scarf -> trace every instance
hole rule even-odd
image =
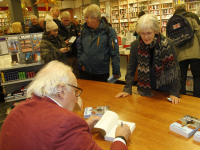
[[[142,95],[143,96],[152,96],[151,89],[150,70],[150,54],[149,50],[154,47],[155,53],[154,51],[155,59],[155,63],[156,83],[157,90],[160,86],[165,85],[172,83],[174,79],[178,78],[178,68],[176,67],[176,63],[173,55],[167,40],[166,38],[156,34],[152,42],[148,45],[146,45],[140,37],[139,40],[140,43],[138,53],[138,77],[137,90],[138,94]]]

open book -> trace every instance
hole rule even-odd
[[[120,121],[118,116],[115,112],[107,110],[100,120],[99,119],[98,123],[93,127],[100,130],[98,131],[103,135],[105,140],[109,141],[113,141],[115,137],[115,131],[118,125],[121,125],[122,121],[124,125],[125,124],[126,124],[130,127],[131,133],[132,133],[135,128],[135,123],[123,121],[121,119]]]

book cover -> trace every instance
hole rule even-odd
[[[115,112],[107,110],[100,120],[97,123],[94,127],[94,128],[99,130],[99,132],[103,135],[105,140],[114,142],[113,141],[115,137],[115,133],[117,126],[122,124],[126,124],[130,127],[131,133],[132,133],[136,126],[135,124],[136,123],[130,122],[119,120],[119,117]]]
[[[19,39],[21,47],[22,52],[32,52],[32,47],[31,42],[30,35],[25,35],[27,36],[20,36]]]
[[[33,47],[34,51],[40,51],[40,45],[42,38],[42,34],[34,34],[36,35],[32,35]]]
[[[188,138],[192,135],[199,129],[200,125],[200,119],[187,115],[183,117],[170,125],[170,130],[179,134],[187,138]]]
[[[6,41],[6,38],[0,38],[0,55],[3,54],[8,54],[8,49]]]
[[[9,53],[18,53],[19,51],[18,38],[17,36],[11,36],[13,37],[8,37],[6,38],[7,42],[8,49]]]
[[[33,63],[34,57],[33,59],[33,54],[31,53],[26,53],[25,60],[26,58],[26,63],[29,64],[29,63]]]
[[[193,138],[194,141],[200,142],[200,128],[199,128],[194,135]]]
[[[84,111],[84,118],[88,118],[92,115],[96,115],[102,117],[103,114],[108,110],[109,110],[109,106],[100,106],[96,107],[86,107]]]

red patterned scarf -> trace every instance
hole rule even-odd
[[[151,44],[147,45],[145,44],[141,38],[140,36],[139,40],[140,44],[138,52],[138,77],[137,90],[140,95],[147,96],[152,96],[151,90],[150,71],[150,54],[149,50],[154,47],[155,53],[154,51],[156,78],[156,87],[158,90],[159,86],[170,84],[176,78],[178,78],[178,69],[177,69],[175,60],[167,40],[164,36],[162,39],[160,34],[158,35],[156,34]]]

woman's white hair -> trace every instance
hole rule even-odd
[[[175,5],[174,7],[175,11],[179,9],[183,9],[186,10],[186,3],[181,3],[179,4],[175,4]]]
[[[39,97],[50,96],[50,97],[54,95],[55,97],[60,92],[58,88],[61,84],[61,86],[65,86],[68,91],[70,92],[72,87],[67,85],[74,83],[74,79],[71,67],[68,66],[56,60],[54,61],[52,61],[45,65],[37,74],[34,80],[28,85],[27,92],[27,98],[29,98],[35,95]]]
[[[68,11],[64,11],[61,15],[60,18],[62,19],[64,17],[70,17],[71,19],[70,13]]]
[[[141,32],[142,31],[143,31],[150,28],[154,30],[157,34],[160,33],[160,26],[158,20],[156,16],[152,14],[146,14],[142,16],[138,19],[136,26],[136,32],[140,34]]]
[[[86,7],[83,11],[84,17],[86,15],[90,15],[91,18],[93,18],[97,17],[97,20],[100,21],[101,19],[101,11],[99,6],[95,4],[91,4],[90,6]]]

